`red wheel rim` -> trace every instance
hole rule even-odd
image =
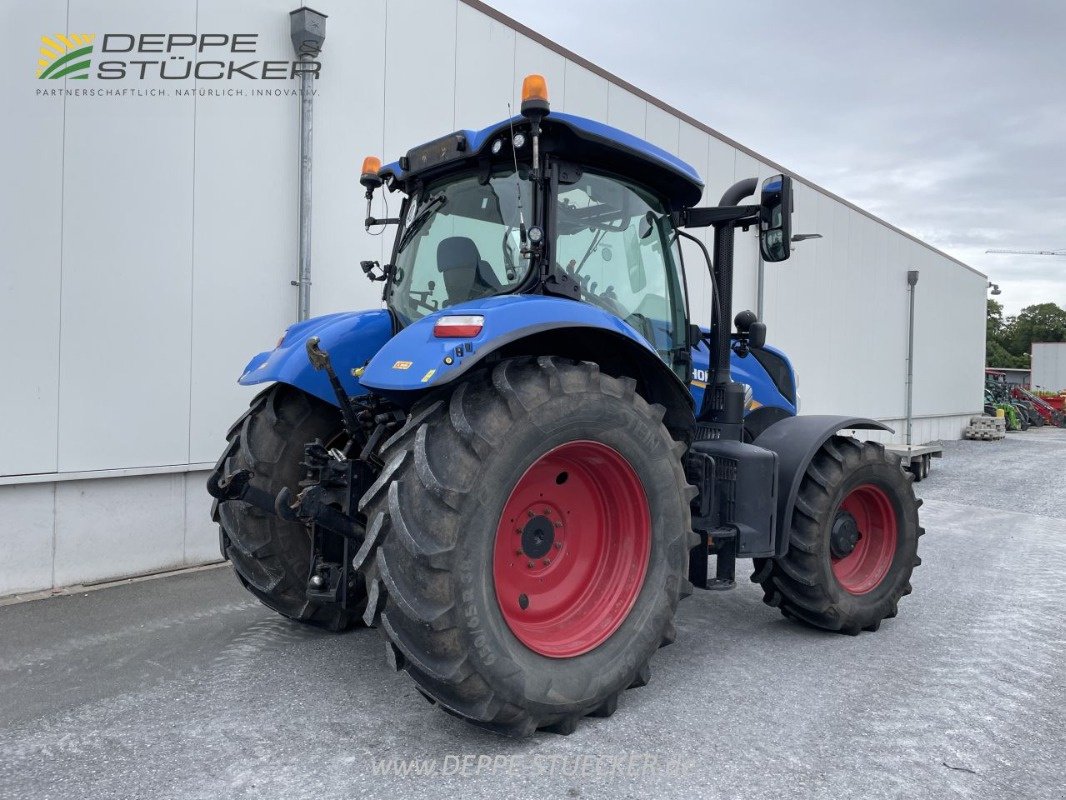
[[[493,558],[493,574],[497,601],[509,629],[525,646],[546,657],[567,658],[587,653],[609,638],[628,616],[641,589],[650,559],[651,523],[648,500],[636,471],[620,453],[601,443],[583,440],[567,443],[545,453],[526,470],[510,494],[498,523]]]
[[[852,516],[858,531],[858,537],[851,552],[844,555],[832,554],[832,569],[837,582],[849,593],[859,595],[870,592],[880,584],[887,574],[894,560],[897,543],[897,522],[895,509],[886,492],[881,488],[872,484],[865,484],[852,489],[840,504],[840,510]]]

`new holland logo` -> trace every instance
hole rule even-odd
[[[38,79],[56,79],[67,77],[74,79],[85,79],[89,77],[90,62],[95,34],[56,34],[42,36],[37,73]]]

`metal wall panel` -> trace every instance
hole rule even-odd
[[[682,238],[680,242],[683,249],[691,319],[698,324],[706,326],[710,324],[712,302],[711,283],[703,254],[696,244]],[[708,135],[686,122],[681,122],[679,128],[678,156],[694,167],[704,180],[705,186],[700,205],[712,205],[715,187],[708,185]],[[707,229],[694,229],[688,232],[702,241],[709,251],[711,239]]]
[[[403,25],[401,13],[383,0],[361,0],[357,3],[333,5],[327,24],[327,36],[322,55],[322,78],[316,81],[317,95],[314,110],[314,151],[311,291],[312,315],[379,306],[382,284],[367,281],[358,263],[363,260],[387,261],[395,229],[378,227],[367,233],[363,224],[366,214],[365,190],[359,182],[362,162],[367,155],[379,156],[385,164],[401,156],[401,150],[384,147],[385,67],[385,38],[380,35],[366,35],[366,31],[384,32],[388,25]],[[372,212],[375,217],[395,216],[399,212],[400,196],[386,191],[378,192]],[[296,216],[292,217],[288,234],[296,245]],[[293,174],[293,203],[297,201],[298,176]],[[295,136],[298,120],[295,107],[290,118]],[[296,150],[290,150],[285,156],[296,167]],[[294,276],[297,268],[295,260],[291,266]]]
[[[516,34],[512,29],[460,3],[458,15],[455,55],[455,123],[457,128],[477,130],[505,119],[511,114],[518,114],[520,98],[515,94],[514,65],[516,54]],[[549,90],[555,88],[549,84]]]
[[[733,299],[732,307],[734,316],[738,311],[745,309],[754,309],[757,304],[757,273],[758,255],[757,234],[754,227],[745,232],[739,229],[735,231]],[[752,177],[759,178],[762,165],[746,153],[735,151],[734,170],[733,178],[723,190],[737,181]],[[743,198],[742,203],[758,202],[755,197]]]
[[[646,134],[647,102],[615,84],[609,84],[607,123],[622,130],[643,138]]]
[[[987,280],[975,273],[946,270],[941,259],[921,246],[912,243],[912,267],[920,271],[916,297],[914,413],[920,415],[947,415],[980,410],[980,400],[967,402],[967,398],[981,398],[983,394],[984,343],[985,319],[972,313],[974,308],[984,306],[987,290]]]
[[[646,132],[645,137],[647,141],[672,153],[679,153],[680,120],[676,117],[659,108],[648,104],[646,118]]]
[[[599,120],[607,120],[608,114],[609,84],[604,78],[571,61],[567,60],[564,66],[567,112]]]
[[[257,391],[254,387],[239,387],[236,381],[251,355],[272,346],[286,325],[297,317],[297,289],[289,284],[297,275],[298,97],[196,97],[194,143],[191,360],[188,387],[190,418],[187,460],[193,463],[214,462],[222,446],[227,428]],[[259,32],[258,52],[267,58],[288,59],[292,51],[287,24],[288,4],[273,0],[250,24],[246,7],[228,0],[201,0],[198,21],[201,32],[247,30]],[[201,80],[196,87],[205,91],[215,87]],[[319,181],[328,182],[326,170],[318,170]],[[287,90],[294,87],[287,82],[277,82]]]
[[[168,97],[102,98],[67,101],[64,152],[64,213],[58,469],[81,470],[186,462],[188,456],[192,243],[193,99]],[[72,31],[155,30],[195,30],[195,2],[187,0],[160,9],[131,1],[104,5],[71,0],[69,26]],[[137,82],[140,90],[164,87],[159,77]]]
[[[1066,343],[1033,343],[1032,347],[1031,372],[1031,385],[1035,388],[1053,391],[1061,391],[1066,390]]]
[[[36,41],[43,32],[66,32],[66,2],[51,0],[42,3],[4,5],[4,30],[19,33],[19,51],[28,57],[18,65],[26,71],[26,80],[5,80],[0,88],[0,102],[6,113],[2,183],[5,189],[0,196],[0,242],[4,243],[0,263],[0,340],[7,343],[0,354],[0,474],[55,471],[57,462],[58,364],[59,353],[62,217],[64,98],[35,96],[31,72]],[[67,79],[42,82],[42,88],[64,87]]]
[[[385,32],[385,63],[384,146],[388,161],[405,152],[412,146],[435,139],[456,129],[455,112],[455,65],[457,2],[440,2],[428,3],[417,0],[389,0],[387,8],[387,26]]]

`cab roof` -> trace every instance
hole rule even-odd
[[[663,195],[675,209],[694,206],[702,196],[704,183],[694,168],[676,156],[638,137],[603,123],[571,114],[552,112],[542,120],[541,149],[580,166],[603,169],[645,185]],[[391,177],[402,183],[425,180],[453,170],[461,164],[491,156],[491,144],[502,136],[509,137],[512,130],[528,134],[529,122],[520,115],[476,131],[462,130],[412,149],[402,158],[382,168],[379,173],[384,179]],[[510,147],[501,159],[510,156]],[[528,160],[528,145],[524,152]]]

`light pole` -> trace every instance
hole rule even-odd
[[[757,286],[757,309],[756,314],[760,321],[763,321],[764,307],[765,265],[760,247],[758,255]],[[823,236],[818,233],[810,233],[808,234],[796,234],[792,236],[791,241],[792,243],[813,239],[819,239]]]

